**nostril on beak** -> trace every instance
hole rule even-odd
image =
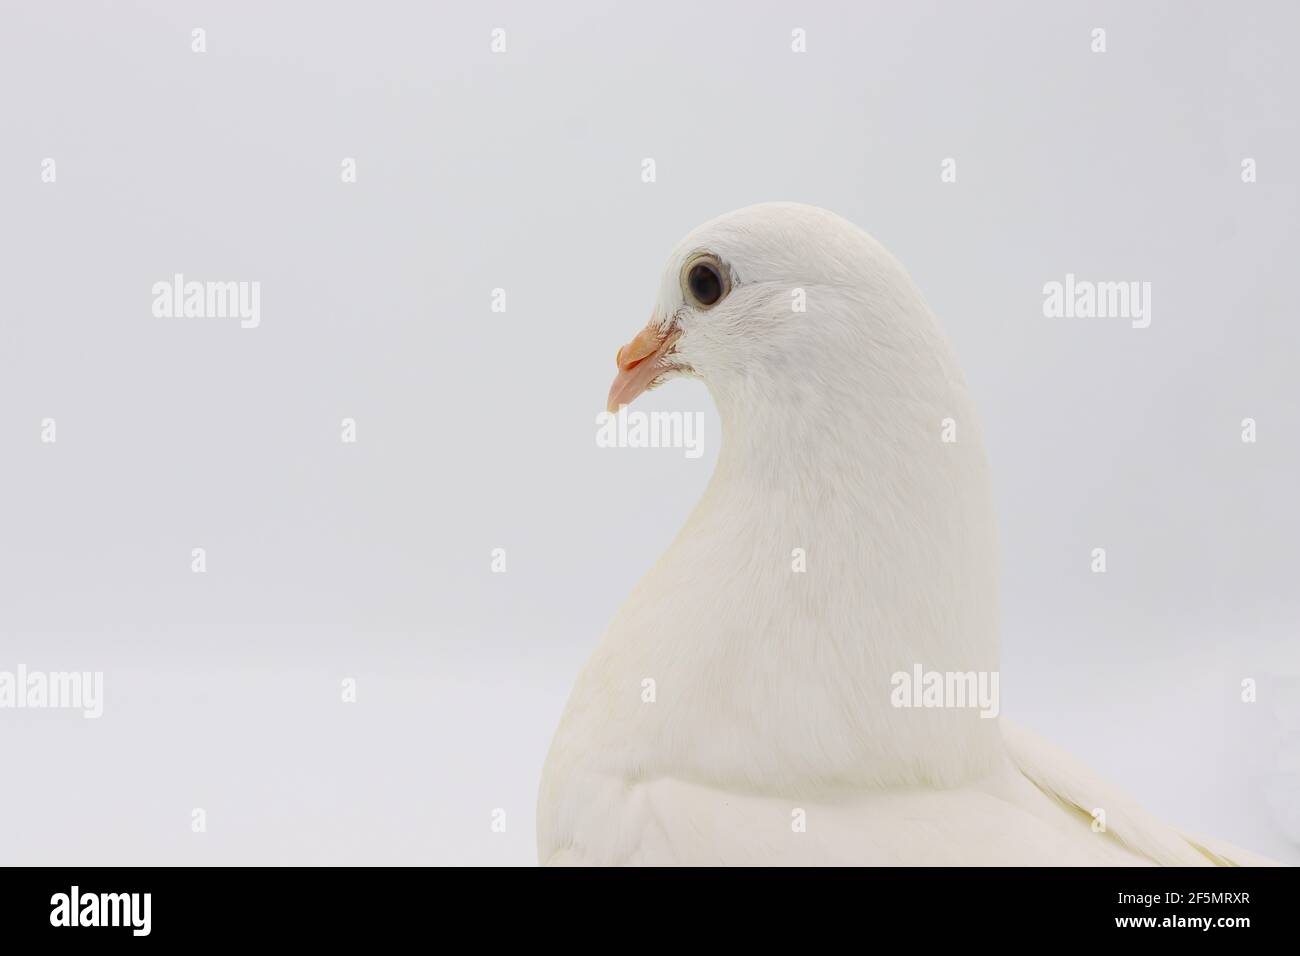
[[[626,350],[626,345],[619,348],[616,354],[616,364],[619,369],[626,370],[633,368],[644,360],[647,356],[641,356],[632,358],[628,361],[624,361],[624,354]]]
[[[616,365],[621,370],[628,370],[634,367],[657,352],[663,344],[663,339],[656,328],[647,326],[629,343],[621,347],[616,354]]]

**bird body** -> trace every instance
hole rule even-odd
[[[781,203],[748,207],[698,227],[671,254],[650,325],[620,352],[611,408],[675,376],[703,378],[723,418],[723,440],[714,476],[680,533],[623,604],[576,682],[544,768],[538,811],[539,857],[549,864],[1207,864],[1224,859],[1156,821],[1045,743],[972,706],[901,707],[890,683],[898,673],[996,674],[998,666],[997,533],[988,468],[975,408],[948,342],[900,263],[866,233],[824,209]]]

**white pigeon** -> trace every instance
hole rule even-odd
[[[619,354],[610,410],[675,376],[705,381],[721,415],[724,435],[715,474],[681,532],[621,607],[572,691],[544,768],[538,807],[539,859],[544,864],[1227,865],[1270,861],[1166,826],[1071,758],[1035,736],[969,706],[900,707],[895,674],[989,675],[998,670],[997,528],[980,426],[960,368],[929,309],[897,259],[866,233],[825,209],[777,202],[740,209],[700,226],[680,243],[668,261],[651,321]],[[958,440],[943,441],[945,422]]]

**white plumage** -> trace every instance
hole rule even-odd
[[[651,324],[620,353],[612,405],[676,375],[697,376],[707,384],[723,420],[723,444],[711,483],[678,536],[621,607],[573,689],[544,770],[538,809],[539,858],[547,864],[1200,864],[1266,861],[1175,832],[1039,739],[969,707],[899,708],[891,702],[891,675],[914,670],[988,673],[998,670],[997,529],[980,427],[958,365],[928,308],[899,263],[868,234],[825,210],[794,204],[764,204],[729,213],[694,230],[670,256]],[[722,280],[722,297],[709,307],[709,274],[694,271],[701,261]],[[956,442],[940,440],[945,419],[955,424]],[[792,570],[795,548],[806,554],[806,572]],[[654,680],[655,702],[642,700],[646,678]],[[1093,825],[1097,808],[1105,811],[1105,832]]]

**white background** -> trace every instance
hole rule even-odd
[[[982,411],[1003,531],[1003,712],[1061,743],[1174,823],[1300,863],[1300,504],[1297,184],[1300,69],[1287,53],[1300,27],[1295,4],[711,3],[594,4],[5,3],[0,17],[0,263],[0,669],[103,670],[107,701],[98,722],[68,712],[0,710],[0,863],[531,863],[537,774],[572,678],[622,598],[668,542],[706,482],[718,449],[718,424],[702,385],[678,382],[645,398],[643,408],[706,410],[705,457],[669,450],[597,449],[594,437],[618,347],[645,323],[670,246],[697,223],[749,202],[786,198],[827,206],[872,232],[905,262],[954,342]],[[261,281],[262,326],[242,331],[234,319],[154,319],[151,286],[179,271],[191,279]],[[1152,324],[1042,317],[1042,285],[1065,277],[1152,282]],[[1091,548],[1107,548],[1109,573],[1089,572]],[[191,548],[207,548],[208,573],[190,573]],[[489,573],[494,547],[507,548],[508,573]],[[358,443],[340,442],[341,418],[357,419]],[[1258,420],[1258,443],[1240,442],[1242,418]],[[356,157],[358,183],[340,182],[342,158]],[[1240,702],[1241,679],[1258,681],[1258,703]],[[39,442],[44,417],[57,419],[57,444]],[[492,28],[507,30],[507,53],[489,52]],[[345,677],[358,680],[358,703],[339,702]],[[207,53],[191,53],[192,28],[207,29]],[[192,808],[207,810],[208,832],[190,832]],[[1107,52],[1090,52],[1092,28],[1107,29]],[[958,182],[940,183],[943,158],[957,160]],[[1257,160],[1258,183],[1241,182],[1242,158]],[[793,28],[807,30],[807,53],[790,52]],[[57,183],[40,182],[43,158],[57,160]],[[489,310],[495,287],[508,291],[504,315]],[[644,157],[656,159],[657,183],[640,181]],[[506,810],[507,832],[490,832],[492,809]]]

